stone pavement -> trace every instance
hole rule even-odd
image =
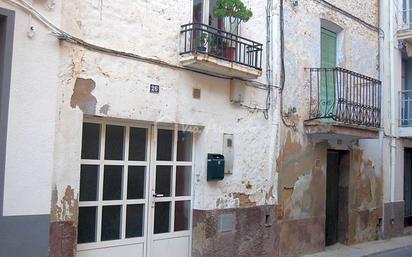
[[[326,248],[326,251],[315,254],[304,255],[304,257],[393,257],[391,256],[398,257],[412,257],[412,236],[406,236],[402,237],[386,240],[382,240],[349,246],[339,244]]]

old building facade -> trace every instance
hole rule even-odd
[[[407,109],[396,106],[393,96],[407,76],[398,69],[402,62],[407,67],[407,57],[391,35],[401,4],[388,6],[384,1],[262,0],[244,0],[253,13],[251,19],[233,28],[227,18],[219,18],[214,14],[215,0],[134,1],[72,0],[1,0],[0,4],[1,38],[1,136],[0,211],[1,239],[0,256],[88,256],[182,257],[219,256],[295,256],[322,251],[334,243],[352,244],[403,235],[407,206],[406,202],[408,189],[406,172],[409,158],[407,132]],[[406,35],[402,40],[406,50],[408,39]],[[392,122],[399,118],[403,121],[397,126]]]

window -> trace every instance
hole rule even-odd
[[[216,7],[216,0],[193,0],[193,22],[196,23],[200,23],[208,25],[219,29],[224,30],[224,23],[222,18],[216,17],[213,13],[214,8]]]
[[[404,29],[411,29],[411,25],[412,25],[411,21],[412,13],[412,0],[403,0],[403,11],[402,15],[404,26],[405,26]]]
[[[147,206],[146,197],[146,191],[148,163],[147,152],[148,128],[119,125],[92,123],[85,122],[83,126],[80,179],[80,194],[78,236],[78,243],[89,243],[141,237],[145,234],[143,226]]]

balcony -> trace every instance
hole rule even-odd
[[[182,65],[197,70],[224,76],[231,77],[237,77],[247,79],[253,79],[262,75],[262,55],[263,45],[240,36],[202,24],[196,23],[181,25],[181,35],[182,45],[181,43],[180,61]]]
[[[332,135],[336,135],[347,138],[356,139],[378,138],[381,121],[381,83],[380,81],[352,71],[341,68],[309,68],[310,76],[309,80],[310,86],[309,117],[304,123],[306,133],[319,136],[323,138],[328,138]]]
[[[404,5],[402,10],[399,16],[398,27],[398,33],[397,31],[398,40],[404,40],[410,43],[412,43],[412,6],[410,6],[410,1],[404,1]]]
[[[399,136],[401,137],[408,138],[412,138],[412,90],[404,90],[399,92],[400,106],[400,113],[399,132]]]

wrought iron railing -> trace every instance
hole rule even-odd
[[[412,127],[412,90],[404,90],[399,92],[400,96],[400,126],[403,127]]]
[[[263,45],[261,44],[245,38],[204,24],[196,23],[181,25],[181,38],[183,41],[182,48],[180,54],[182,55],[190,53],[197,53],[204,54],[228,61],[260,70],[262,69],[262,57]]]
[[[352,71],[341,68],[309,68],[310,74],[310,95],[309,120],[319,120],[322,122],[341,122],[346,124],[370,127],[379,128],[381,124],[381,83],[380,81]]]

